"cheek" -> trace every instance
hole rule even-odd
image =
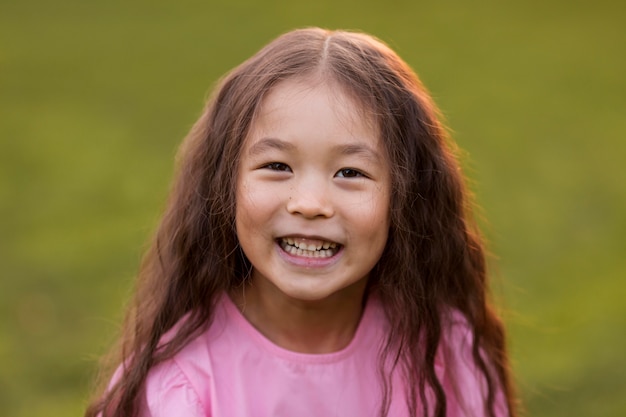
[[[360,239],[365,239],[370,241],[372,245],[372,249],[378,248],[385,245],[387,239],[390,221],[389,216],[389,203],[384,199],[373,199],[358,205],[353,205],[350,217],[355,231],[360,235]]]
[[[236,191],[236,196],[235,200],[236,204],[236,215],[235,219],[236,223],[236,229],[237,235],[240,241],[245,241],[249,233],[250,226],[253,222],[249,215],[254,211],[250,208],[253,206],[253,202],[250,198],[248,188],[245,183],[238,183]]]
[[[275,210],[276,200],[272,193],[269,193],[259,187],[249,187],[243,182],[238,188],[236,195],[236,226],[238,235],[245,234],[239,238],[247,238],[246,233],[251,233],[256,234],[270,222],[272,214]]]
[[[374,229],[387,229],[389,222],[389,211],[390,203],[388,193],[383,189],[375,189],[367,199],[362,200],[356,208],[360,213],[359,218],[362,219],[362,223]]]
[[[382,193],[384,194],[378,198],[374,200],[368,220],[370,220],[363,227],[368,227],[371,237],[376,240],[376,245],[378,250],[382,251],[386,244],[388,238],[390,219],[389,207],[390,203],[386,193]],[[364,220],[367,216],[363,216]]]
[[[272,200],[268,198],[269,193],[259,187],[248,187],[245,182],[238,189],[236,194],[237,210],[238,215],[247,216],[255,216],[268,209],[268,203]]]

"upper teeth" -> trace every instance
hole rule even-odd
[[[292,246],[294,246],[300,249],[312,251],[333,248],[333,249],[337,247],[337,244],[333,242],[323,241],[319,241],[314,243],[312,242],[307,243],[302,241],[295,240],[292,238],[283,238],[283,241]]]

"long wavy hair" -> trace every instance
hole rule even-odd
[[[444,312],[454,308],[464,316],[473,334],[472,358],[486,380],[485,410],[493,417],[497,394],[501,391],[511,416],[515,415],[515,396],[509,372],[504,330],[489,300],[484,244],[471,213],[471,200],[457,160],[455,148],[441,122],[437,108],[414,72],[382,41],[361,33],[307,28],[283,34],[225,76],[185,140],[178,154],[176,177],[162,221],[141,266],[133,303],[129,307],[118,346],[114,349],[104,381],[111,378],[112,364],[123,364],[114,385],[102,388],[84,415],[130,417],[137,415],[140,392],[152,366],[173,356],[211,321],[218,296],[244,283],[252,267],[240,248],[235,230],[236,176],[242,146],[265,95],[283,80],[315,74],[339,84],[376,122],[391,165],[392,186],[389,238],[381,258],[370,274],[370,286],[376,288],[390,322],[390,329],[380,362],[391,361],[402,368],[407,384],[407,405],[413,414],[445,416],[447,403],[441,382],[435,371],[435,360],[445,327]],[[390,376],[381,371],[384,389],[380,415],[386,415],[390,401]],[[174,337],[164,344],[161,338],[185,316]]]

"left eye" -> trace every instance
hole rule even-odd
[[[362,177],[364,176],[361,172],[355,169],[349,168],[346,168],[339,170],[336,174],[337,177],[347,178]]]
[[[289,166],[287,164],[279,162],[273,162],[268,164],[263,167],[273,171],[289,171],[291,170]]]

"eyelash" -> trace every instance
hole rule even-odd
[[[338,171],[335,175],[341,178],[354,178],[365,177],[367,176],[357,169],[351,168],[343,168]],[[291,168],[287,164],[279,162],[273,162],[263,166],[262,168],[266,168],[273,171],[284,172],[291,172]]]
[[[291,171],[291,168],[286,164],[279,162],[272,162],[262,167],[262,168],[266,168],[271,170],[274,171]]]
[[[342,168],[334,175],[343,174],[339,177],[344,178],[351,178],[366,177],[363,173],[356,169],[350,168]]]

